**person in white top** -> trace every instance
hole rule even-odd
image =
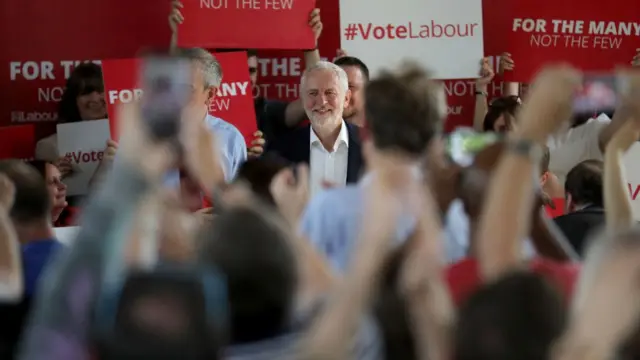
[[[606,146],[613,135],[627,119],[633,104],[626,102],[623,98],[612,119],[604,113],[583,123],[576,123],[569,129],[558,133],[550,137],[547,142],[550,153],[549,171],[557,177],[559,185],[563,186],[567,173],[575,166],[585,160],[603,160],[603,153]],[[494,73],[488,69],[488,63],[484,62],[482,77],[476,84],[477,89],[476,93],[479,97],[476,102],[475,129],[481,129],[482,123],[477,119],[484,119],[484,116],[478,116],[491,109],[492,104],[486,106],[486,86],[492,80]],[[510,71],[515,64],[509,53],[503,53],[500,62],[500,71]],[[630,63],[635,67],[640,66],[640,49]],[[507,89],[518,89],[518,83],[508,83]]]

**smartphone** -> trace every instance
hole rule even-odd
[[[486,147],[497,142],[502,138],[500,134],[492,132],[477,132],[470,128],[462,127],[464,128],[459,128],[447,136],[445,144],[446,153],[450,160],[461,166],[466,167],[471,165],[475,159],[475,155]]]
[[[575,94],[573,102],[573,108],[574,114],[587,114],[592,115],[596,113],[609,113],[614,111],[618,101],[621,83],[619,76],[612,74],[585,74],[582,86]]]
[[[165,140],[178,137],[180,129],[180,120],[183,109],[187,106],[191,95],[190,76],[191,65],[188,59],[181,57],[165,55],[156,55],[145,58],[142,62],[140,71],[141,77],[140,81],[143,92],[142,103],[142,115],[152,135],[158,140]]]

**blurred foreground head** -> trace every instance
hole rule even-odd
[[[15,186],[15,198],[13,206],[10,212],[10,217],[20,237],[22,230],[29,230],[36,231],[40,229],[48,229],[51,222],[51,212],[52,204],[45,180],[34,167],[20,160],[2,160],[0,163],[0,172],[8,177]],[[31,239],[19,239],[22,241]]]
[[[219,269],[226,279],[228,288],[230,312],[231,344],[240,344],[253,342],[283,334],[290,325],[297,290],[298,274],[294,254],[290,246],[288,234],[259,207],[234,206],[226,210],[215,218],[211,227],[202,233],[198,240],[201,248],[198,252],[201,262],[212,265]]]
[[[513,272],[494,282],[486,285],[474,293],[462,306],[458,317],[459,321],[454,336],[455,360],[538,360],[547,359],[551,347],[564,330],[566,315],[565,306],[559,292],[541,275],[522,271],[524,272]]]
[[[370,134],[374,148],[378,151],[390,151],[411,158],[419,158],[425,154],[430,141],[441,130],[446,113],[446,100],[443,85],[432,79],[427,71],[416,64],[408,63],[395,72],[385,72],[367,84],[365,92],[365,103],[366,127]]]

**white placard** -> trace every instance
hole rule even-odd
[[[623,157],[624,171],[627,181],[628,190],[631,198],[631,202],[634,214],[635,221],[640,221],[640,142],[636,142]]]
[[[72,174],[64,179],[64,181],[68,188],[67,195],[83,195],[87,193],[89,181],[95,172],[102,158],[106,143],[110,138],[110,131],[108,119],[103,120],[85,121],[75,123],[59,124],[57,127],[57,136],[59,153],[63,156],[69,157],[74,170]]]
[[[367,65],[374,76],[383,68],[393,68],[406,59],[415,60],[434,72],[434,76],[439,79],[477,78],[483,53],[482,0],[399,0],[395,1],[383,0],[340,0],[341,47],[350,55],[360,58]]]
[[[54,229],[55,238],[60,242],[68,246],[72,244],[76,237],[80,229],[80,226],[74,226],[70,227],[58,227]]]

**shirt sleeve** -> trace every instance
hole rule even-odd
[[[229,181],[233,179],[237,173],[240,167],[247,159],[247,146],[243,136],[236,128],[235,133],[233,144],[233,153],[231,174],[229,174]]]

